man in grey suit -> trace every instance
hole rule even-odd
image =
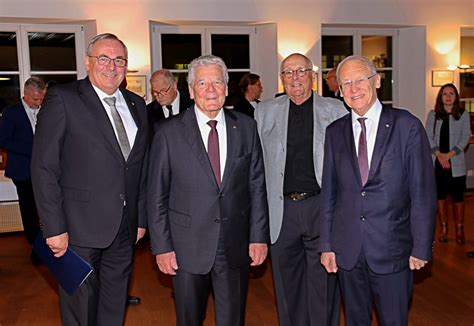
[[[38,118],[32,158],[32,178],[35,197],[45,239],[56,257],[62,257],[69,246],[93,266],[93,272],[71,297],[60,288],[61,317],[63,325],[122,325],[124,319],[128,285],[133,263],[133,244],[144,235],[146,223],[144,186],[146,175],[145,153],[148,147],[148,122],[145,101],[135,94],[119,87],[127,70],[127,48],[114,34],[102,34],[94,37],[89,44],[85,61],[88,77],[68,84],[55,86],[49,89]]]
[[[227,88],[228,76],[227,69],[222,59],[214,56],[202,56],[190,62],[188,79],[190,94],[196,104],[173,119],[160,120],[151,147],[148,186],[148,216],[152,248],[159,270],[172,276],[176,303],[176,324],[182,326],[203,325],[209,291],[212,286],[215,301],[216,325],[244,325],[249,265],[260,265],[266,257],[269,239],[268,216],[263,158],[255,120],[241,113],[223,109]]]
[[[315,76],[311,60],[302,54],[294,53],[282,61],[280,74],[286,95],[260,103],[256,113],[258,129],[262,141],[266,175],[268,199],[270,211],[271,256],[279,319],[280,325],[304,326],[309,325],[339,325],[339,297],[336,276],[327,274],[319,262],[318,250],[319,228],[318,218],[323,156],[323,145],[326,127],[333,121],[348,113],[342,103],[335,99],[321,97],[312,91],[312,86]]]

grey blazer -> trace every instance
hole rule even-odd
[[[450,159],[451,164],[452,176],[457,177],[466,175],[466,171],[464,151],[468,143],[471,134],[470,127],[470,120],[469,113],[465,111],[461,116],[459,120],[455,120],[451,115],[449,118],[449,132],[450,150],[454,150],[457,154]],[[435,126],[435,112],[430,110],[426,123],[426,130],[432,152],[433,162],[435,161],[434,151],[435,152],[439,150],[440,133],[441,125],[441,120],[438,120]]]
[[[264,159],[267,191],[270,219],[270,235],[272,244],[277,241],[281,227],[283,215],[283,188],[286,158],[287,142],[287,132],[289,108],[290,102],[288,96],[284,95],[260,103],[255,113],[258,131],[261,139]],[[342,102],[336,99],[320,97],[317,93],[313,93],[314,125],[313,157],[316,180],[321,186],[325,132],[327,126],[334,121],[348,113]]]

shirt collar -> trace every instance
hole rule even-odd
[[[364,116],[360,116],[353,110],[351,110],[352,125],[353,124],[359,124],[358,120],[357,119],[362,117],[365,118],[370,121],[378,121],[379,118],[382,110],[382,105],[378,99],[374,102],[374,103],[369,109]]]
[[[225,126],[225,121],[224,116],[223,109],[220,110],[218,114],[215,118],[211,119],[198,109],[196,105],[195,104],[195,108],[194,108],[198,124],[201,126],[207,125],[208,120],[214,120],[218,121],[217,126]]]
[[[103,98],[114,97],[118,100],[120,92],[118,88],[112,95],[110,95],[104,92],[96,86],[92,85],[92,86],[99,97],[101,100],[105,99]]]

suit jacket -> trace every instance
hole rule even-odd
[[[281,227],[283,215],[283,189],[286,158],[288,117],[290,101],[287,95],[283,95],[276,98],[259,103],[256,113],[257,126],[262,143],[265,165],[268,199],[270,211],[270,223],[271,243],[277,242]],[[323,161],[323,147],[326,128],[333,121],[347,114],[342,103],[336,99],[320,97],[317,93],[313,93],[313,117],[314,121],[313,138],[313,159],[316,179],[319,185],[321,185],[321,180]]]
[[[468,112],[464,111],[459,120],[455,120],[450,114],[449,119],[449,140],[450,150],[454,150],[457,154],[450,159],[452,175],[454,177],[466,176],[466,168],[464,150],[468,144],[471,135],[470,120],[470,116]],[[434,163],[435,159],[434,152],[439,151],[441,124],[442,126],[442,120],[435,120],[435,112],[430,110],[426,123],[426,131],[431,147],[433,162]]]
[[[5,172],[5,176],[15,180],[28,180],[31,176],[30,170],[33,141],[33,131],[31,124],[24,107],[22,101],[4,110],[0,122],[0,147],[4,148],[7,152],[8,157]]]
[[[238,112],[224,111],[227,133],[227,157],[221,187],[217,185],[198,126],[195,110],[191,108],[177,117],[160,121],[151,145],[148,187],[148,212],[152,251],[154,255],[175,251],[179,269],[196,274],[207,274],[213,266],[220,235],[223,240],[226,255],[231,268],[249,264],[248,243],[267,243],[269,239],[268,230],[268,208],[266,198],[264,170],[261,147],[254,120]]]
[[[127,218],[131,241],[135,243],[138,224],[142,227],[146,227],[145,183],[146,173],[145,156],[148,145],[148,123],[145,103],[142,98],[125,89],[120,89],[138,129],[134,143],[127,161],[123,157],[111,123],[103,106],[88,78],[49,89],[38,117],[38,122],[34,141],[32,163],[32,178],[37,206],[45,238],[68,232],[70,244],[94,248],[106,248],[114,239],[119,229],[123,214]]]
[[[155,124],[159,121],[165,119],[165,117],[162,106],[155,100],[147,105],[147,109],[149,121],[149,125],[154,128]],[[193,101],[186,95],[179,91],[179,113],[183,112],[193,104]]]
[[[409,255],[425,260],[431,259],[436,207],[436,190],[429,143],[424,129],[419,120],[407,111],[383,107],[378,127],[367,183],[362,186],[350,114],[338,120],[328,127],[326,134],[322,194],[322,203],[320,231],[320,252],[335,251],[337,265],[349,271],[356,263],[362,250],[372,271],[382,274],[398,272],[408,267]]]
[[[233,107],[233,110],[243,113],[253,118],[254,118],[254,113],[255,109],[252,105],[246,98],[242,96]]]

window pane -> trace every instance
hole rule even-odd
[[[161,34],[161,40],[163,68],[170,69],[187,69],[187,65],[194,59],[201,56],[201,34]]]
[[[382,72],[378,72],[381,78],[381,86],[378,90],[378,97],[380,101],[392,101],[392,71],[384,71]]]
[[[244,74],[249,73],[247,72],[229,72],[228,94],[227,98],[226,96],[225,106],[232,106],[236,103],[239,98],[241,93],[239,85],[240,81]]]
[[[15,32],[0,32],[0,71],[18,71],[17,41],[16,34]]]
[[[367,57],[373,61],[374,65],[378,68],[388,67],[392,67],[392,36],[362,36],[362,55]]]
[[[474,98],[474,69],[461,69],[460,76],[460,97],[463,98]]]
[[[75,33],[53,33],[29,32],[28,35],[30,54],[31,70],[36,71],[76,71],[75,40]]]
[[[20,99],[20,92],[19,75],[0,75],[0,112],[7,106],[17,103]]]
[[[322,69],[336,67],[344,58],[353,54],[353,36],[322,36]]]
[[[73,74],[69,75],[34,75],[44,80],[48,87],[54,86],[56,84],[62,84],[71,82],[77,80],[77,76],[76,74]]]
[[[249,38],[249,34],[241,35],[217,34],[213,34],[211,37],[212,54],[221,57],[224,61],[229,69],[250,69],[250,59]]]

